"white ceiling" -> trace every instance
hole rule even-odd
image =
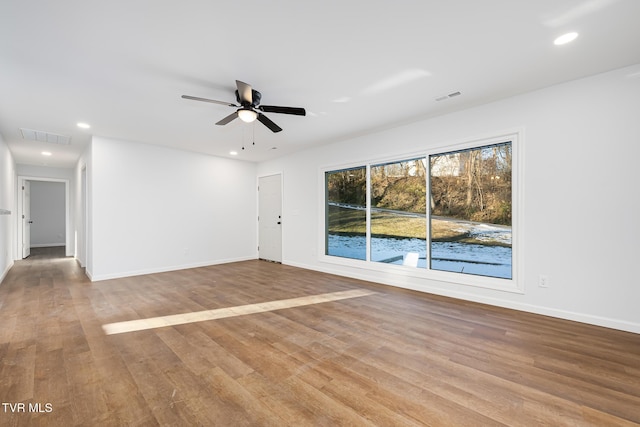
[[[311,2],[292,0],[197,1],[137,0],[127,2],[86,0],[5,0],[0,12],[0,131],[17,163],[72,168],[93,135],[150,143],[226,157],[232,149],[241,152],[235,158],[260,162],[305,148],[484,103],[620,67],[640,63],[640,0],[330,0]],[[262,104],[307,108],[306,118],[272,113],[266,115],[285,130],[275,135],[260,123],[246,124],[237,119],[225,127],[214,123],[233,112],[230,107],[181,99],[182,94],[234,102],[235,79],[245,81],[262,93]],[[72,137],[69,145],[57,145],[23,139],[20,127]],[[555,47],[552,40],[570,30],[581,34],[572,44]],[[439,102],[434,99],[458,91],[463,94]],[[76,122],[88,122],[92,127],[88,131],[77,128]],[[43,149],[53,153],[49,158],[41,155]]]

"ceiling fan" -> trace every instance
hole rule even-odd
[[[275,133],[283,130],[261,112],[265,112],[287,114],[305,116],[306,112],[304,108],[274,106],[260,105],[261,93],[253,89],[249,84],[236,80],[237,89],[235,92],[237,101],[239,105],[232,103],[197,97],[182,94],[182,98],[187,99],[224,105],[237,108],[237,111],[229,115],[216,123],[216,125],[225,125],[237,118],[248,123],[258,120]]]

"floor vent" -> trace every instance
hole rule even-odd
[[[70,144],[70,136],[61,135],[47,132],[28,129],[20,128],[20,130],[24,139],[42,142],[64,145]]]

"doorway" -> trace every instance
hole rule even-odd
[[[259,177],[258,192],[258,253],[259,259],[281,263],[282,261],[282,178],[281,174],[276,174],[262,177]]]
[[[17,202],[18,216],[16,259],[23,259],[31,255],[31,247],[50,247],[55,246],[64,247],[65,256],[72,256],[73,248],[70,244],[69,232],[70,228],[69,199],[69,180],[64,179],[18,176]],[[58,206],[53,214],[49,210],[52,205]],[[38,221],[37,228],[34,222]]]
[[[30,188],[31,181],[24,181],[22,185],[22,201],[21,205],[22,209],[21,221],[22,225],[21,229],[22,231],[22,246],[21,255],[22,259],[28,258],[30,256],[31,244],[31,224],[32,224],[30,208],[31,205]]]

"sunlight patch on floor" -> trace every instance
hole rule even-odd
[[[212,320],[265,312],[347,299],[373,295],[377,293],[372,291],[355,289],[355,290],[342,291],[309,296],[251,304],[239,306],[195,312],[171,315],[106,324],[102,326],[105,334],[110,335],[144,330],[177,325]]]

